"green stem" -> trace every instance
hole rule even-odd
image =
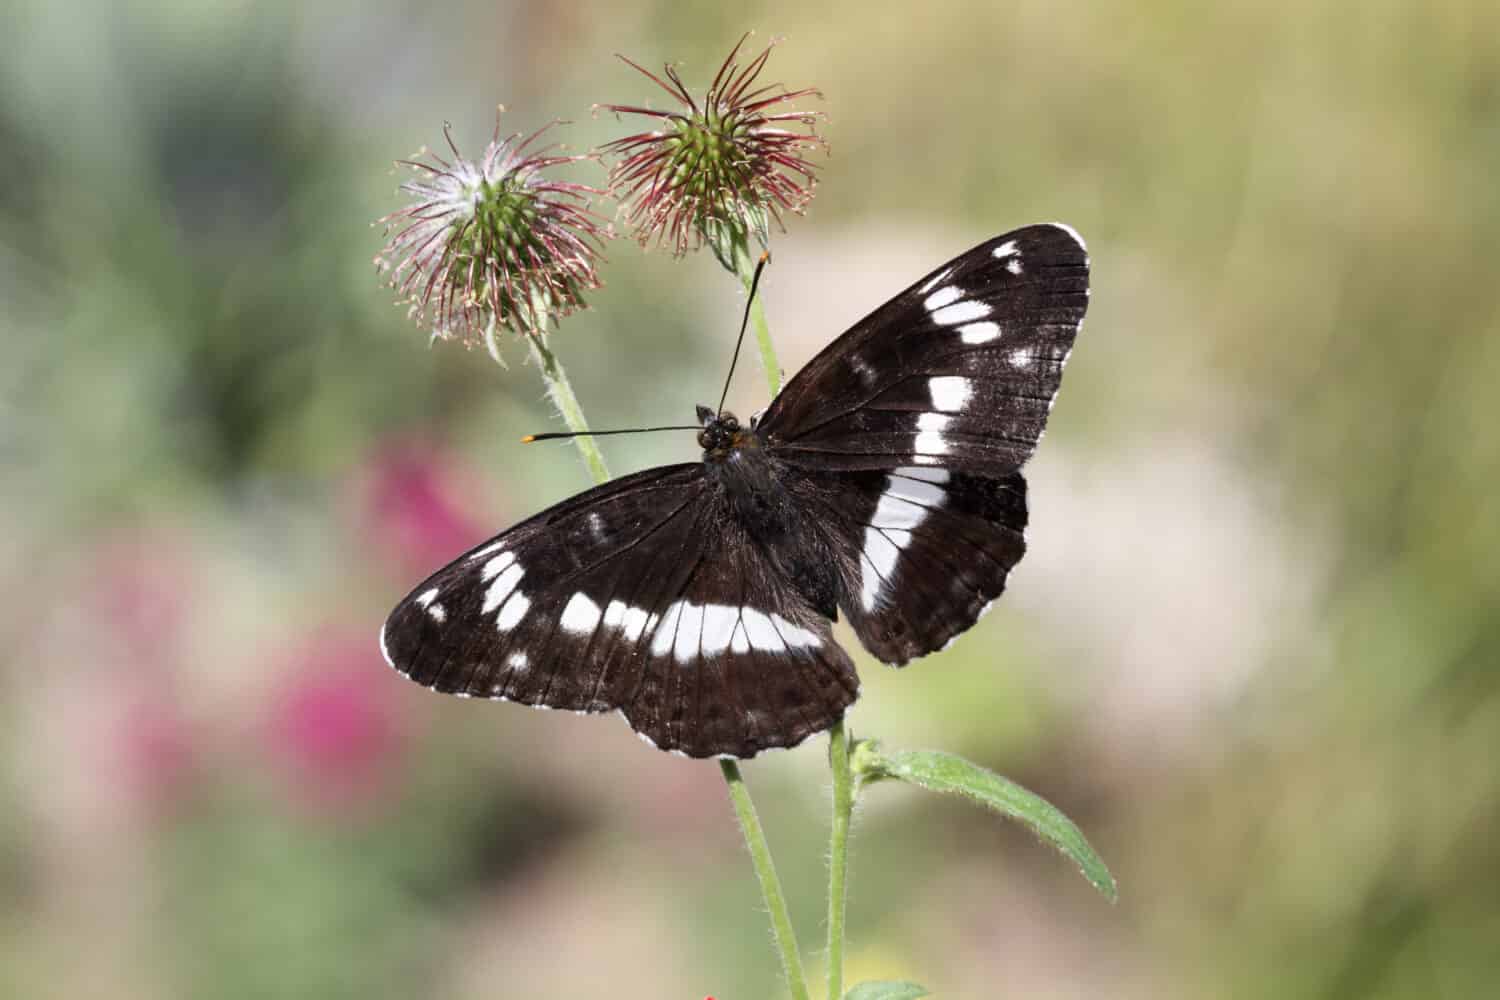
[[[849,832],[854,801],[854,781],[850,766],[849,743],[842,718],[830,731],[830,762],[833,784],[833,814],[831,823],[827,960],[828,1000],[841,1000],[843,993],[843,951],[845,928],[846,886]]]
[[[588,423],[564,369],[546,343],[545,334],[534,332],[526,336],[534,358],[540,367],[549,396],[570,431],[585,432],[589,430]],[[596,483],[602,484],[611,478],[601,451],[594,438],[585,434],[572,438],[587,465]]]
[[[766,839],[747,787],[744,783],[737,762],[731,759],[721,759],[720,764],[760,885],[770,916],[773,933],[781,958],[786,982],[794,1000],[811,1000],[789,913]]]
[[[758,296],[750,303],[751,321],[755,331],[763,367],[765,371],[772,399],[779,393],[781,388],[781,372],[765,316],[762,299]],[[737,274],[748,293],[752,283],[756,264],[745,244],[736,244],[734,256]]]

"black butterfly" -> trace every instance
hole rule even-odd
[[[385,657],[399,672],[438,691],[583,712],[620,711],[637,733],[657,747],[697,756],[751,757],[762,749],[792,746],[834,724],[859,694],[859,681],[848,654],[831,639],[831,624],[841,608],[862,643],[880,660],[897,666],[941,648],[976,622],[998,596],[1025,550],[1026,484],[1020,470],[1038,444],[1088,302],[1088,259],[1083,241],[1065,225],[1034,225],[989,240],[932,272],[857,324],[810,362],[747,428],[731,414],[698,407],[702,461],[645,470],[577,495],[496,536],[432,575],[395,608],[381,633]]]

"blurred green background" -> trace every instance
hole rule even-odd
[[[1490,2],[995,4],[741,3],[683,11],[674,5],[161,3],[114,5],[12,0],[0,15],[0,336],[0,765],[0,996],[777,998],[776,961],[716,767],[650,752],[619,722],[430,696],[384,667],[374,639],[385,612],[415,582],[466,545],[587,484],[567,445],[519,447],[517,436],[557,426],[519,346],[509,370],[411,328],[373,272],[381,216],[399,206],[391,160],[440,141],[445,118],[465,152],[480,152],[500,101],[510,130],[566,116],[576,149],[634,130],[591,105],[665,99],[611,54],[680,67],[699,89],[742,30],[784,35],[766,78],[822,89],[831,149],[811,211],[774,240],[766,307],[789,370],[915,276],[987,236],[1034,220],[1065,219],[1089,238],[1095,292],[1046,441],[1032,466],[1033,546],[1001,608],[946,653],[896,674],[865,659],[857,733],[960,752],[1026,783],[1070,812],[1113,865],[1123,896],[1110,908],[1057,856],[984,816],[904,788],[874,788],[858,814],[852,876],[850,977],[914,977],[945,997],[1490,997],[1500,976],[1500,516],[1500,312],[1500,8]],[[678,421],[717,390],[742,300],[707,254],[680,262],[620,239],[609,246],[604,288],[554,341],[598,427]],[[806,946],[821,942],[827,784],[821,741],[747,764]],[[608,442],[615,472],[694,457],[692,441],[663,435]],[[765,403],[752,364],[732,394],[742,413]]]

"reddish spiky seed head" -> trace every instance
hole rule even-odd
[[[470,345],[486,339],[494,350],[493,335],[499,327],[523,334],[543,331],[548,320],[561,318],[584,305],[583,292],[601,286],[595,269],[603,240],[612,234],[588,208],[588,195],[604,193],[585,185],[548,179],[544,172],[555,166],[592,157],[550,154],[557,147],[531,148],[551,125],[523,138],[519,133],[501,138],[497,116],[496,130],[482,157],[475,162],[461,157],[445,124],[444,131],[453,160],[424,152],[425,159],[397,161],[418,175],[400,187],[413,200],[406,207],[383,218],[389,240],[375,261],[415,320],[431,327],[434,337],[457,338]]]
[[[814,129],[823,114],[782,108],[799,98],[820,93],[812,88],[787,92],[780,84],[755,85],[775,42],[742,67],[735,61],[747,34],[723,62],[701,102],[694,99],[672,65],[664,67],[665,80],[621,55],[621,59],[666,90],[681,107],[665,112],[637,106],[607,104],[600,107],[618,113],[642,115],[657,119],[657,129],[611,141],[600,152],[622,157],[609,171],[609,193],[621,201],[624,216],[642,245],[656,242],[680,255],[710,242],[723,259],[723,236],[747,243],[751,232],[765,245],[769,218],[782,226],[784,212],[801,213],[814,194],[815,168],[806,155],[827,145]],[[802,125],[807,131],[792,130],[791,125]]]

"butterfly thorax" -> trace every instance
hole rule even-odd
[[[716,486],[725,505],[767,557],[778,566],[815,608],[832,619],[838,600],[838,583],[824,539],[798,514],[799,507],[784,481],[784,470],[776,458],[769,453],[759,432],[753,428],[742,428],[732,414],[725,413],[709,418],[699,436],[707,478]]]

